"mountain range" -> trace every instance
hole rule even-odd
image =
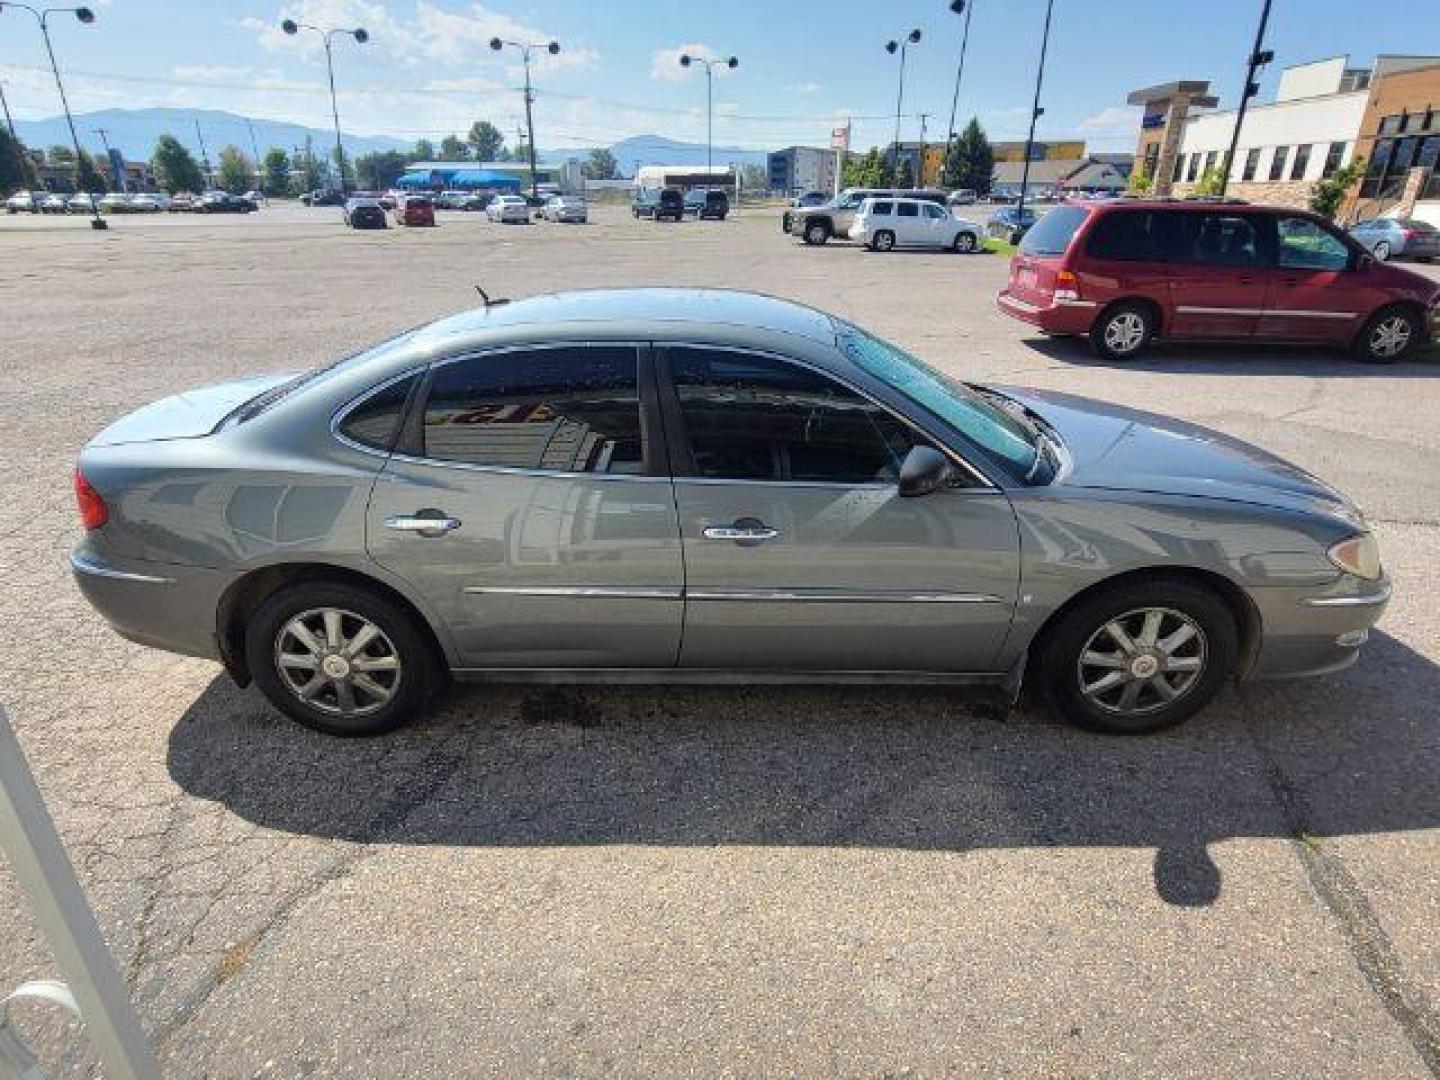
[[[150,108],[133,110],[111,109],[75,114],[76,127],[84,148],[100,152],[103,144],[96,130],[104,128],[110,146],[120,151],[127,160],[148,160],[158,137],[168,132],[199,156],[202,146],[196,131],[197,121],[209,159],[214,162],[224,146],[234,144],[249,155],[253,141],[261,154],[274,145],[290,152],[312,138],[317,154],[325,154],[333,142],[333,131],[262,118],[251,118],[221,110]],[[636,164],[705,165],[706,144],[673,140],[653,134],[622,139],[609,147],[621,171],[628,175]],[[69,134],[63,115],[37,120],[16,120],[16,132],[28,147],[40,149],[69,144]],[[411,151],[414,142],[385,136],[361,136],[346,132],[343,137],[348,155],[390,150]],[[715,145],[711,157],[715,164],[766,164],[766,151]],[[548,159],[588,158],[591,148],[540,149],[540,157]]]

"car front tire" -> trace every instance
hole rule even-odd
[[[320,582],[283,588],[265,600],[251,619],[246,636],[246,661],[257,685],[274,706],[304,726],[335,736],[381,735],[401,727],[423,710],[444,685],[444,671],[431,645],[411,614],[377,591],[343,583]]]
[[[1234,668],[1240,642],[1235,616],[1221,597],[1201,584],[1174,578],[1116,584],[1085,597],[1047,630],[1034,658],[1041,692],[1050,709],[1060,717],[1085,729],[1108,734],[1150,734],[1178,725],[1201,710],[1215,697]]]
[[[978,246],[978,239],[975,234],[967,231],[962,231],[956,235],[952,246],[954,251],[961,254],[973,253]]]
[[[875,233],[871,245],[873,250],[880,252],[889,252],[893,250],[895,246],[895,238],[894,233],[887,230],[882,230]]]
[[[1404,307],[1391,307],[1373,315],[1356,338],[1353,347],[1354,357],[1363,362],[1377,364],[1395,363],[1407,357],[1421,341],[1424,331],[1423,323],[1414,312]]]
[[[1154,314],[1147,305],[1130,302],[1121,302],[1104,311],[1092,326],[1089,336],[1094,349],[1103,358],[1114,361],[1127,361],[1133,359],[1142,351],[1156,333]]]
[[[824,222],[813,222],[806,225],[803,234],[804,243],[815,246],[823,246],[829,240],[830,230]]]
[[[1372,250],[1372,254],[1377,262],[1386,262],[1391,256],[1391,245],[1386,241],[1378,241]]]

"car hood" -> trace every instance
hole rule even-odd
[[[222,383],[164,398],[142,407],[108,426],[92,439],[90,445],[97,446],[185,438],[196,438],[211,434],[226,416],[258,395],[296,377],[292,373],[260,376]]]
[[[1056,482],[1069,487],[1147,492],[1209,498],[1338,515],[1358,523],[1361,519],[1358,507],[1339,492],[1302,469],[1262,449],[1203,426],[1118,405],[1062,393],[1005,387],[996,387],[1037,414],[1058,432],[1072,461]]]

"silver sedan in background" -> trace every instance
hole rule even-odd
[[[1371,252],[1377,260],[1382,262],[1394,257],[1415,258],[1427,262],[1440,256],[1440,229],[1425,220],[1378,218],[1359,221],[1349,229],[1351,236]]]
[[[588,208],[584,198],[577,196],[553,196],[546,201],[537,212],[537,217],[548,222],[576,223],[586,223],[588,219]]]
[[[1374,539],[1356,506],[1315,478],[1264,451],[1198,426],[1064,394],[959,383],[858,327],[811,308],[755,294],[691,289],[631,289],[552,294],[456,314],[300,376],[259,376],[161,400],[115,422],[83,449],[75,480],[84,534],[71,559],[82,593],[121,634],[146,645],[215,659],[302,724],[341,735],[384,732],[419,714],[449,676],[507,681],[940,683],[997,687],[1013,700],[1028,683],[1063,717],[1095,730],[1139,734],[1176,724],[1204,706],[1228,679],[1334,671],[1353,662],[1391,591]]]

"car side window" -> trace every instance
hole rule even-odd
[[[1194,244],[1192,261],[1204,265],[1247,268],[1262,264],[1262,247],[1259,232],[1254,221],[1249,216],[1218,213],[1206,214]]]
[[[894,211],[894,204],[887,201],[885,202],[876,202],[872,204],[872,213],[876,216],[891,216]]]
[[[924,207],[925,216],[934,219],[940,219],[946,216],[944,209],[936,205],[927,202]]]
[[[419,375],[412,375],[391,383],[372,393],[346,412],[336,426],[336,430],[347,439],[369,448],[388,452],[393,449],[411,390],[419,379]]]
[[[1343,242],[1312,220],[1298,217],[1282,217],[1278,222],[1278,265],[1284,269],[1343,270],[1350,266],[1350,251]]]
[[[636,351],[635,347],[574,345],[493,353],[464,358],[437,366],[423,410],[420,455],[429,459],[480,466],[635,475],[644,472]]]
[[[667,349],[667,363],[698,476],[714,479],[823,482],[847,484],[892,483],[898,479],[900,464],[913,445],[932,445],[921,434],[877,404],[833,380],[800,365],[770,357],[722,349],[689,347]]]
[[[897,215],[901,217],[919,217],[919,209],[918,204],[911,202],[902,202],[897,204]]]

